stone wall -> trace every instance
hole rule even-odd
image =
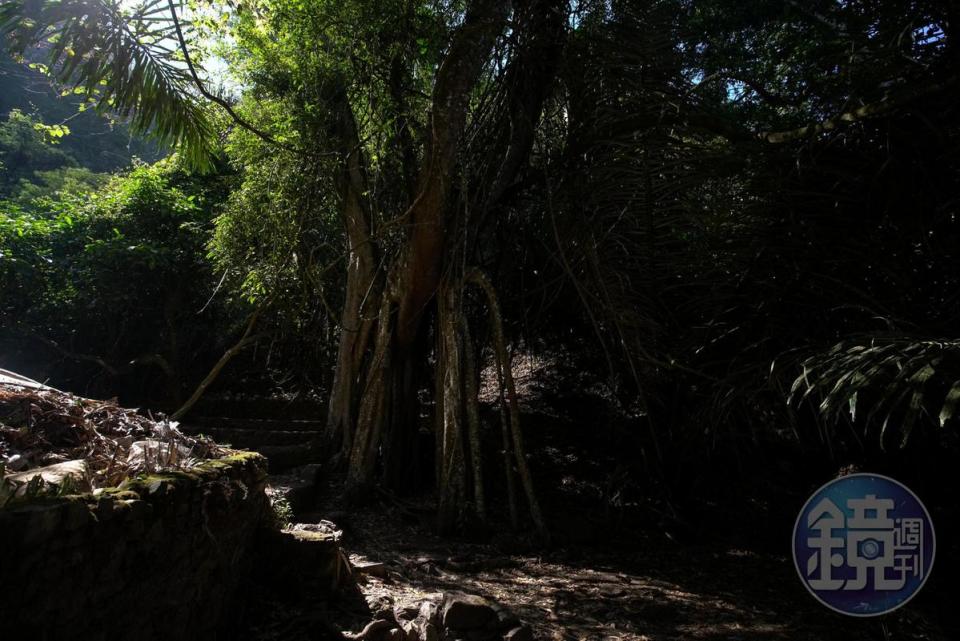
[[[264,492],[266,461],[256,453],[243,453],[204,463],[187,471],[142,476],[99,494],[45,499],[0,508],[0,639],[111,641],[181,640],[231,638],[231,606],[238,606],[238,584],[248,572],[254,540],[270,510]]]

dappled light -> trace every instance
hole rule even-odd
[[[960,638],[956,614],[960,467],[960,8],[954,0],[463,0],[0,0],[0,578],[11,594],[0,600],[0,639],[419,641],[944,640]]]

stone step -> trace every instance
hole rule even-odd
[[[226,398],[208,397],[204,396],[193,409],[197,415],[210,416],[223,416],[239,418],[250,417],[271,417],[287,419],[295,419],[318,420],[324,418],[326,414],[325,403],[314,401],[262,397]]]
[[[182,427],[184,432],[190,434],[203,434],[209,436],[219,443],[242,449],[250,449],[266,456],[269,461],[269,469],[271,473],[282,472],[291,468],[318,461],[320,457],[319,444],[325,424],[321,421],[265,419],[235,419],[219,417],[201,417],[191,417]]]
[[[321,452],[316,443],[303,443],[305,444],[289,445],[260,446],[253,449],[268,458],[268,468],[271,473],[283,472],[290,469],[316,462],[321,459]]]
[[[288,595],[292,598],[298,598],[308,592],[312,597],[356,592],[357,587],[348,562],[335,536],[331,534],[314,531],[286,531],[262,530],[258,539],[258,555],[254,569],[255,578],[279,593]]]
[[[209,436],[219,443],[232,445],[236,447],[246,448],[250,447],[295,445],[308,443],[316,436],[316,432],[311,432],[295,430],[271,429],[251,429],[228,427],[210,427],[190,430],[191,433],[202,433]]]
[[[271,419],[237,418],[210,416],[192,416],[184,422],[184,429],[188,431],[204,431],[213,428],[247,429],[254,430],[277,430],[310,432],[323,431],[326,425],[325,421],[319,420],[291,419]]]

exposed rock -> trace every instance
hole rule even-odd
[[[429,622],[423,624],[419,632],[419,637],[420,641],[438,641],[440,637],[437,626]]]
[[[420,604],[413,603],[415,604],[396,604],[393,609],[395,618],[399,621],[412,621],[420,614]]]
[[[394,610],[398,623],[405,634],[405,641],[439,641],[440,637],[439,618],[437,605],[429,601],[425,601],[418,605],[397,606]]]
[[[351,557],[350,561],[353,568],[359,575],[372,576],[380,578],[386,578],[387,574],[386,567],[383,563],[379,562],[371,561],[361,557]]]
[[[436,603],[429,601],[424,601],[420,606],[419,616],[430,622],[435,624],[439,623],[439,609]]]
[[[382,619],[376,619],[367,624],[360,632],[355,634],[346,632],[342,636],[349,641],[385,641],[389,638],[393,638],[393,625],[391,621]]]
[[[301,531],[323,533],[331,536],[336,540],[340,540],[343,533],[341,529],[333,522],[326,520],[321,520],[315,523],[296,523],[289,529],[292,531]]]
[[[452,592],[444,595],[440,605],[428,599],[417,604],[404,603],[381,609],[374,615],[376,619],[390,619],[398,628],[385,636],[384,641],[502,641],[507,630],[510,641],[532,641],[530,630],[520,624],[519,620],[507,609],[480,596]]]
[[[460,593],[446,593],[444,597],[442,608],[442,617],[444,628],[459,630],[481,629],[496,620],[497,614],[490,602],[479,596]]]
[[[368,609],[374,618],[396,618],[393,613],[394,601],[393,597],[387,594],[366,594],[364,597]]]
[[[404,635],[404,641],[420,641],[425,638],[426,634],[422,627],[411,620],[400,620],[398,623]]]

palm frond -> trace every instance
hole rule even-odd
[[[20,56],[36,49],[45,56],[50,74],[58,81],[82,94],[101,112],[112,112],[129,121],[134,130],[148,135],[162,144],[179,146],[192,166],[203,168],[210,164],[212,129],[203,106],[191,90],[191,79],[187,68],[180,58],[167,0],[146,0],[132,7],[118,0],[11,0],[0,7],[0,35],[11,52]]]
[[[925,340],[883,336],[846,340],[828,350],[810,356],[802,362],[803,371],[794,380],[788,402],[799,402],[809,397],[817,397],[820,415],[831,424],[850,418],[850,422],[861,422],[866,433],[879,429],[880,444],[884,445],[895,432],[899,432],[900,448],[906,445],[916,425],[926,417],[928,422],[935,420],[941,428],[956,418],[956,411],[960,396],[960,340]]]

